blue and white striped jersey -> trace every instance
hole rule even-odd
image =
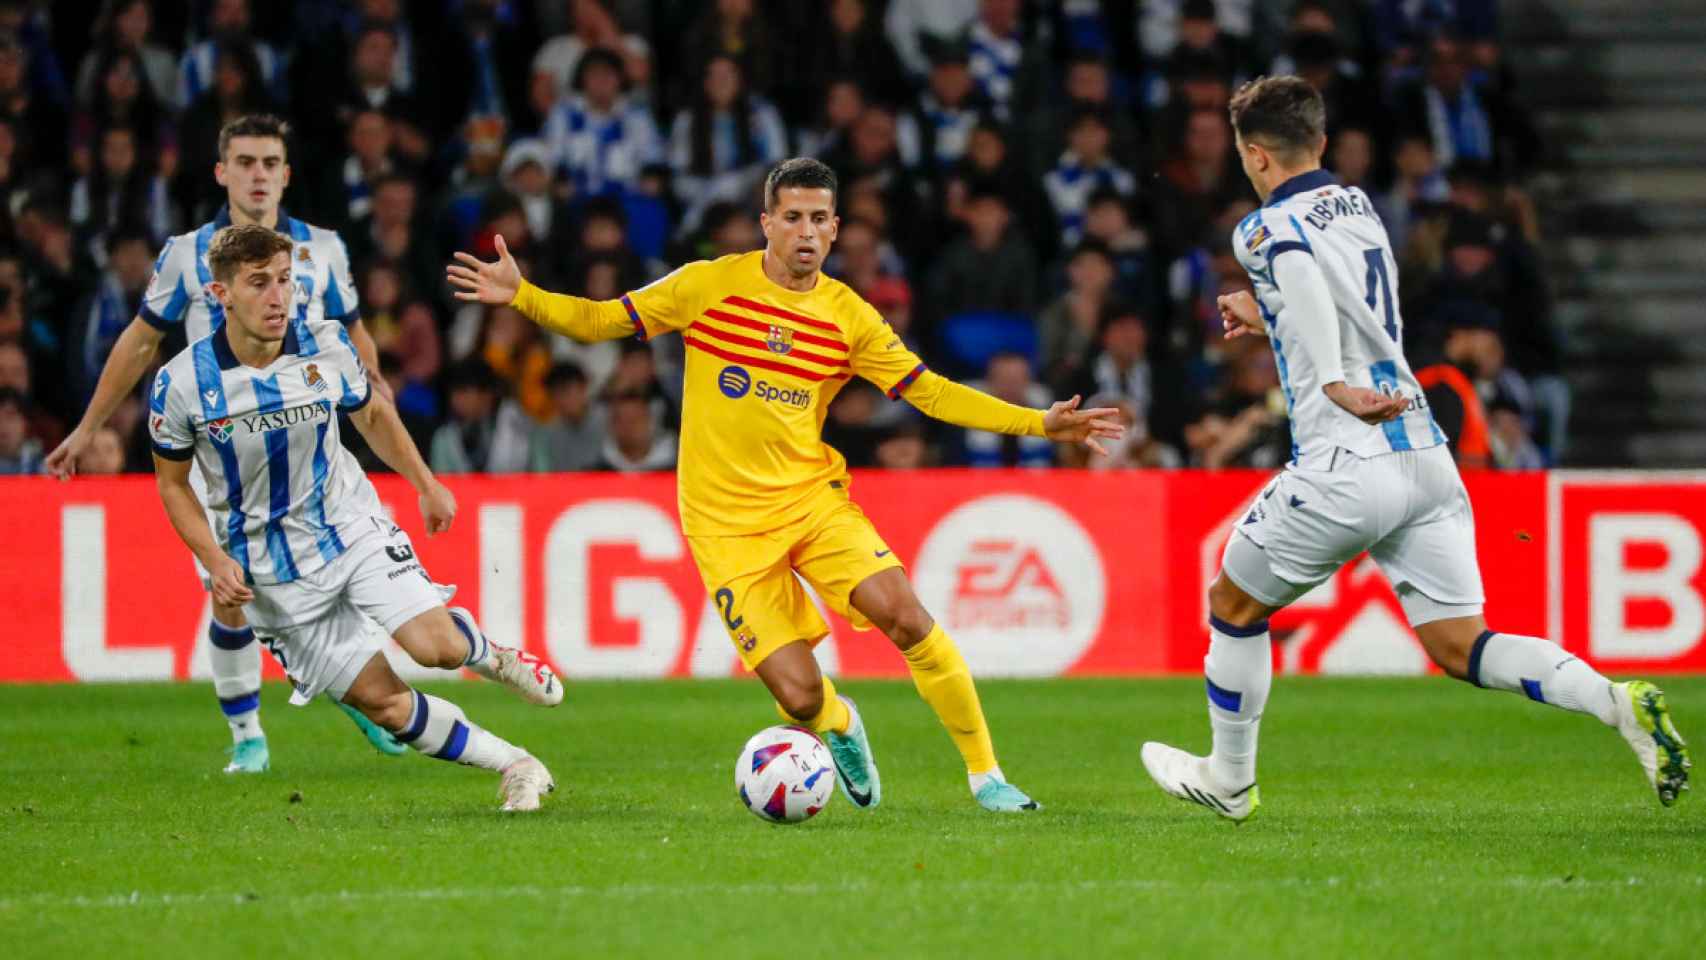
[[[359,410],[371,398],[366,373],[344,328],[334,323],[311,324],[298,318],[288,330],[281,355],[263,370],[240,365],[223,329],[194,342],[160,369],[151,390],[149,424],[154,450],[161,457],[180,461],[193,458],[207,486],[207,505],[219,546],[242,565],[253,584],[290,582],[338,557],[354,539],[357,525],[381,512],[376,493],[361,468],[340,442],[338,413]]]
[[[540,137],[546,143],[556,167],[567,174],[579,196],[594,196],[617,190],[636,189],[643,168],[664,160],[662,142],[649,110],[641,103],[621,100],[608,115],[595,112],[583,96],[574,95],[554,105],[547,117]]]
[[[1233,238],[1234,254],[1254,282],[1255,296],[1265,319],[1291,421],[1294,463],[1306,466],[1326,463],[1337,447],[1366,458],[1394,451],[1432,447],[1445,442],[1403,353],[1396,264],[1385,229],[1364,191],[1340,186],[1328,171],[1317,170],[1294,177],[1274,190],[1265,205],[1240,222]],[[1382,425],[1369,425],[1338,406],[1322,392],[1324,382],[1296,341],[1296,325],[1325,322],[1327,318],[1303,315],[1288,305],[1273,276],[1274,257],[1292,249],[1312,255],[1328,287],[1339,329],[1340,359],[1347,384],[1401,394],[1412,399],[1403,416]]]
[[[214,280],[207,262],[207,250],[215,232],[231,223],[228,207],[222,206],[214,219],[195,230],[170,238],[160,253],[139,313],[143,320],[164,331],[181,324],[185,327],[186,341],[192,343],[209,335],[223,324],[223,309],[207,287]],[[359,304],[346,249],[336,232],[293,219],[281,208],[278,214],[278,230],[293,239],[292,267],[296,286],[295,310],[298,320],[313,325],[327,319],[347,326],[359,319]]]

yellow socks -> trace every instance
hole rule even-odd
[[[845,703],[837,695],[834,684],[828,676],[822,676],[824,696],[823,706],[815,717],[807,719],[792,717],[777,703],[777,711],[786,722],[803,725],[820,735],[829,732],[846,733],[851,721],[851,715]]]
[[[935,712],[964,758],[969,774],[986,774],[997,766],[991,739],[969,668],[956,646],[940,625],[936,624],[925,638],[911,649],[903,651],[919,694]]]

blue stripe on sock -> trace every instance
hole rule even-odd
[[[220,706],[223,713],[228,717],[237,716],[258,710],[259,704],[259,693],[258,691],[232,698],[220,698]]]
[[[469,643],[469,651],[464,661],[465,665],[481,662],[485,657],[487,650],[482,637],[477,639],[469,625],[453,613],[450,618]]]
[[[408,727],[401,732],[396,734],[398,740],[405,743],[411,743],[420,737],[425,730],[428,718],[428,703],[424,695],[414,690],[415,700],[414,714]]]
[[[454,722],[451,732],[444,747],[432,755],[436,758],[452,761],[458,760],[466,747],[469,736],[469,729],[461,720]]]
[[[1246,626],[1236,626],[1210,614],[1210,629],[1227,636],[1237,638],[1247,638],[1259,636],[1268,632],[1270,623],[1265,619]]]
[[[1521,682],[1522,687],[1528,698],[1536,702],[1542,703],[1546,702],[1542,694],[1541,685],[1538,680],[1523,678]]]
[[[1484,686],[1480,680],[1480,666],[1485,645],[1495,635],[1493,631],[1487,630],[1481,633],[1475,642],[1470,655],[1467,670],[1467,680],[1478,687]]]
[[[208,635],[214,646],[222,650],[235,651],[242,650],[255,640],[252,628],[246,626],[239,628],[228,627],[214,620],[210,620]]]
[[[1241,692],[1227,690],[1216,685],[1213,680],[1205,677],[1208,699],[1216,706],[1228,712],[1235,713],[1240,712],[1242,699]]]

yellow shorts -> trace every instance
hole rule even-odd
[[[884,570],[902,566],[861,509],[840,489],[832,489],[800,518],[778,529],[754,535],[686,537],[704,584],[747,669],[752,670],[778,648],[800,639],[814,646],[831,631],[799,580],[803,578],[831,609],[848,619],[857,629],[869,629],[873,625],[849,604],[852,591],[865,579]]]

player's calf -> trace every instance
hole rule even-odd
[[[457,641],[462,651],[462,660],[456,665],[465,666],[482,677],[508,686],[528,701],[537,705],[554,706],[562,702],[564,694],[562,683],[548,664],[540,658],[523,650],[490,642],[480,629],[471,612],[460,606],[447,609],[448,618],[458,635]]]

